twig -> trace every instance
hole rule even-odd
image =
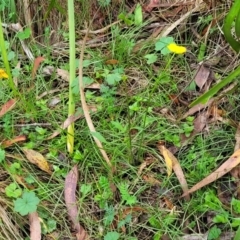
[[[118,21],[116,21],[110,24],[103,28],[96,30],[92,31],[88,29],[84,30],[80,30],[80,32],[87,34],[89,33],[92,34],[97,34],[106,32],[108,29],[117,24],[121,22],[119,19]]]
[[[79,65],[79,89],[82,107],[84,115],[85,118],[90,131],[91,132],[96,132],[96,131],[91,118],[90,115],[88,106],[86,102],[84,91],[83,78],[83,69],[82,71],[83,65],[83,59],[85,46],[87,38],[88,32],[87,32],[82,43],[81,50]],[[110,168],[112,169],[112,165],[108,156],[104,149],[102,144],[97,138],[93,136],[94,140],[102,155],[105,160]]]

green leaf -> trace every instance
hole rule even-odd
[[[220,214],[216,215],[213,219],[213,222],[216,223],[227,223],[228,221],[228,214],[223,214],[221,215]]]
[[[8,61],[10,61],[14,59],[16,55],[15,56],[15,52],[11,51],[8,53],[7,59],[8,57]]]
[[[235,235],[233,240],[239,240],[240,238],[240,226],[239,226],[236,232],[236,235]]]
[[[28,39],[30,37],[31,33],[31,32],[30,28],[26,28],[22,31],[17,33],[17,37],[21,40]]]
[[[148,220],[151,226],[158,229],[161,229],[161,225],[159,219],[158,220],[155,216],[151,216]]]
[[[129,15],[129,18],[127,14],[124,14],[123,12],[118,15],[118,19],[124,21],[124,22],[127,26],[131,26],[133,23],[132,19],[131,17],[130,19],[131,15]]]
[[[47,222],[47,233],[51,233],[52,232],[56,229],[57,225],[57,222],[53,219],[48,219]]]
[[[111,0],[98,0],[99,5],[102,7],[104,7],[108,6],[111,2]]]
[[[85,87],[93,83],[94,81],[94,79],[89,77],[83,77],[83,83],[84,87]]]
[[[138,26],[142,24],[143,20],[142,8],[140,4],[138,3],[135,9],[134,14],[134,22],[136,26]]]
[[[108,74],[105,79],[108,84],[110,85],[114,85],[120,81],[121,79],[121,75],[118,73],[111,73],[113,74]]]
[[[137,196],[131,196],[129,193],[128,188],[128,184],[123,182],[121,183],[120,183],[119,187],[118,187],[123,201],[126,201],[126,204],[130,205],[135,204],[137,200],[136,197]]]
[[[19,198],[17,197],[21,196],[22,192],[22,189],[18,187],[19,186],[15,183],[13,183],[9,184],[5,189],[5,192],[8,197]]]
[[[20,163],[16,162],[15,162],[11,164],[9,170],[10,173],[12,174],[16,174],[19,173],[17,174],[21,173],[21,167]]]
[[[233,228],[240,226],[240,218],[233,218],[231,225],[231,227],[235,227]],[[239,239],[240,239],[240,238],[239,237]]]
[[[104,225],[104,226],[108,226],[112,223],[113,219],[114,221],[115,211],[113,206],[107,206],[103,209],[105,210],[104,221],[103,219]]]
[[[121,132],[125,132],[127,128],[126,129],[126,125],[125,127],[118,121],[112,121],[110,122],[113,126],[113,127],[117,129]]]
[[[4,161],[5,159],[5,150],[1,149],[0,150],[0,163]]]
[[[126,204],[131,205],[135,204],[137,201],[137,200],[136,196],[129,196],[126,200]]]
[[[221,231],[215,224],[214,227],[212,227],[209,231],[208,236],[208,240],[214,240],[218,239],[219,235],[220,237]]]
[[[14,209],[15,211],[20,213],[23,217],[24,216],[30,213],[35,212],[40,201],[38,197],[37,198],[34,192],[29,192],[25,191],[22,196],[22,198],[18,198],[18,199],[14,201]]]
[[[91,184],[82,184],[80,190],[80,191],[84,196],[88,194],[91,190],[92,188]]]
[[[121,228],[125,225],[131,222],[132,218],[131,214],[128,214],[125,219],[121,220],[118,224],[117,227],[120,228]]]
[[[99,140],[100,142],[107,143],[106,139],[103,137],[101,133],[97,132],[91,132],[91,135]]]
[[[147,59],[147,64],[151,64],[157,61],[157,55],[155,54],[148,54],[143,57]]]
[[[237,68],[237,69],[232,72],[224,79],[218,83],[205,93],[192,102],[189,106],[190,107],[192,107],[200,103],[204,104],[208,102],[210,99],[212,97],[221,89],[228,84],[237,78],[240,74],[240,67]]]
[[[238,200],[234,198],[232,198],[231,202],[231,206],[232,205],[235,212],[239,214],[240,212],[240,200]]]
[[[170,53],[172,52],[166,47],[161,50],[161,54],[164,55],[164,56],[169,54]]]
[[[106,190],[110,189],[110,184],[108,179],[104,176],[100,176],[99,181],[98,182],[102,190]]]
[[[238,7],[238,12],[237,16],[235,20],[235,32],[237,37],[240,38],[240,11]]]
[[[162,235],[162,231],[159,231],[155,233],[153,239],[153,240],[157,240],[161,239]]]
[[[118,240],[120,238],[120,234],[117,232],[109,232],[104,236],[104,240]]]
[[[238,36],[240,34],[240,30],[238,29],[236,29],[239,25],[239,21],[240,19],[238,17],[240,6],[240,0],[239,2],[238,0],[234,2],[227,15],[225,18],[223,29],[224,35],[227,41],[236,52],[239,52],[240,48],[240,42],[236,41],[233,36],[232,33],[232,24],[233,24],[236,17],[237,17],[236,21],[235,32],[236,32]]]
[[[155,50],[158,51],[162,51],[160,52],[164,55],[166,55],[170,53],[170,51],[167,47],[170,43],[174,43],[174,39],[171,37],[163,37],[159,39],[155,44]]]

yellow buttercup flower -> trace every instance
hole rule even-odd
[[[183,54],[187,51],[186,47],[180,46],[175,43],[172,43],[168,45],[167,48],[172,52],[176,54]]]
[[[9,79],[8,78],[8,74],[2,69],[0,69],[0,79],[3,78]]]

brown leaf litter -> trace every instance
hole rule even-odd
[[[65,201],[68,213],[68,215],[73,225],[74,230],[75,228],[77,240],[83,240],[88,239],[88,236],[86,232],[79,222],[78,211],[76,195],[76,192],[79,175],[78,174],[78,168],[76,164],[67,175],[65,179],[64,194]]]

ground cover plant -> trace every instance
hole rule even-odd
[[[0,3],[0,153],[0,239],[101,239],[108,240],[127,239],[131,240],[142,239],[200,239],[240,239],[240,208],[239,177],[240,145],[238,72],[239,68],[238,54],[239,48],[239,3],[230,1],[114,1],[100,0],[65,1],[55,0],[34,2],[5,0]]]

